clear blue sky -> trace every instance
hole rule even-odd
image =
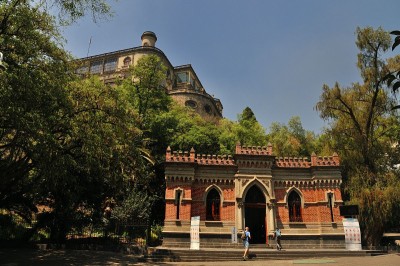
[[[356,65],[358,51],[355,45],[355,35],[356,27],[381,27],[388,31],[400,29],[400,0],[339,0],[333,1],[319,0],[203,0],[119,0],[115,2],[111,1],[114,17],[96,24],[88,17],[64,29],[64,35],[67,41],[66,48],[76,57],[86,57],[89,41],[92,37],[89,55],[94,55],[139,46],[141,34],[147,30],[155,32],[158,38],[156,45],[165,53],[173,65],[191,64],[208,93],[220,99],[224,107],[223,114],[228,119],[237,120],[237,116],[247,106],[251,108],[259,121],[267,130],[272,122],[287,123],[292,116],[299,116],[305,129],[319,133],[325,124],[314,109],[322,91],[323,83],[332,87],[337,80],[344,87],[361,80]],[[392,56],[396,53],[388,52],[387,56]]]

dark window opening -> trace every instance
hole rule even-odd
[[[220,219],[220,196],[218,192],[214,187],[208,194],[207,196],[206,205],[206,220],[211,221],[219,221]]]
[[[131,58],[130,57],[126,57],[125,59],[124,57],[123,63],[124,67],[128,67],[131,63]]]
[[[103,71],[103,61],[93,61],[95,62],[91,62],[90,67],[90,73],[93,74],[101,74]]]
[[[206,112],[206,113],[211,114],[211,109],[210,104],[209,106],[208,104],[204,106],[204,108]]]
[[[176,219],[179,220],[180,218],[180,206],[182,191],[180,190],[176,190],[175,199],[175,205],[177,206],[176,211]]]
[[[196,102],[192,100],[189,100],[185,102],[185,105],[192,108],[196,108],[197,107],[197,103]]]
[[[188,74],[187,72],[179,72],[181,73],[177,73],[177,82],[180,83],[187,83],[189,79]]]
[[[288,197],[289,217],[289,221],[292,222],[302,222],[301,207],[301,201],[300,197],[298,193],[294,191],[291,191]]]
[[[331,222],[334,222],[333,207],[333,193],[329,193],[327,194],[328,196],[328,206],[330,210],[331,220]]]
[[[117,68],[117,58],[110,58],[106,60],[105,59],[104,68],[104,72],[112,72],[116,70]]]

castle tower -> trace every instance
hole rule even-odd
[[[142,46],[148,46],[155,47],[155,44],[157,40],[156,34],[154,32],[150,31],[146,31],[142,34],[141,38],[142,42]]]

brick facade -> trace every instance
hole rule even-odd
[[[340,162],[337,154],[327,157],[319,157],[314,154],[309,158],[274,157],[271,145],[264,147],[243,147],[237,144],[234,156],[197,155],[193,149],[189,152],[173,152],[168,148],[166,154],[165,172],[166,186],[166,207],[164,233],[164,241],[166,245],[180,242],[189,245],[190,219],[194,216],[200,216],[200,236],[202,245],[230,244],[232,226],[240,230],[248,225],[254,236],[252,242],[270,244],[270,237],[276,227],[280,227],[287,245],[334,246],[343,247],[344,235],[339,209],[342,202],[340,187],[341,183]]]

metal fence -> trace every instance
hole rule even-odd
[[[157,234],[151,233],[153,228],[146,223],[139,221],[138,223],[124,224],[115,223],[106,225],[96,225],[92,224],[78,227],[72,225],[65,238],[62,242],[51,240],[49,227],[37,227],[37,221],[28,222],[17,215],[2,212],[0,215],[0,246],[5,247],[18,246],[30,244],[45,244],[46,246],[63,247],[75,249],[92,249],[115,250],[128,247],[145,247],[149,245],[158,245],[160,241]]]

